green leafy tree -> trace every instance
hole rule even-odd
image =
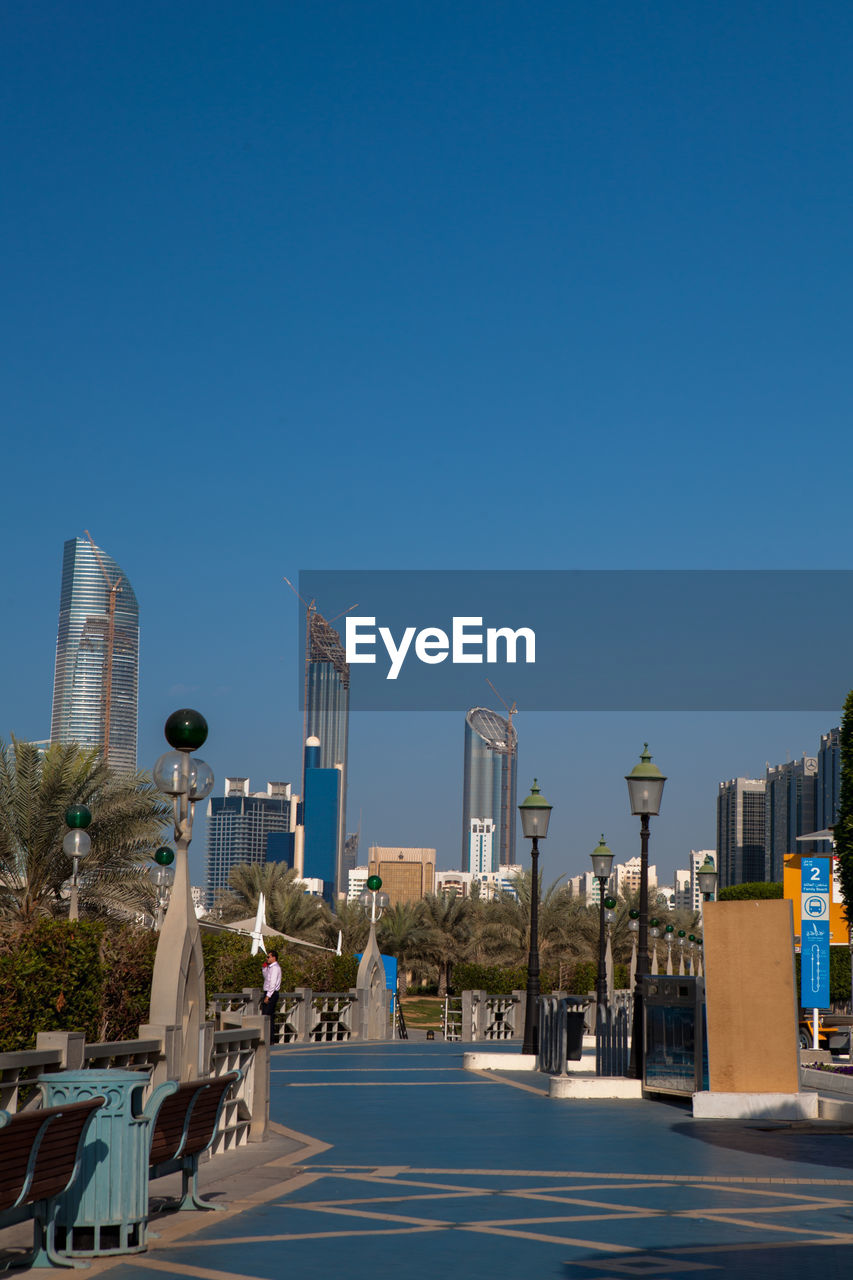
[[[853,924],[853,690],[846,697],[843,709],[840,731],[840,796],[838,817],[833,833],[836,853],[838,858],[838,872],[848,925]]]
[[[41,917],[68,915],[66,887],[73,865],[61,846],[67,831],[65,812],[73,804],[86,804],[94,816],[90,827],[91,851],[80,863],[79,907],[80,917],[127,917],[151,908],[153,893],[147,873],[149,858],[163,838],[163,828],[172,808],[143,773],[120,774],[110,769],[97,750],[85,751],[75,744],[52,744],[44,753],[32,743],[12,739],[11,745],[0,742],[0,919],[30,926]]]

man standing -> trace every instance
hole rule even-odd
[[[270,1019],[269,1036],[269,1044],[274,1043],[274,1018],[279,996],[282,978],[282,974],[276,950],[270,950],[267,955],[267,959],[264,966],[263,990],[264,994],[260,1011]]]

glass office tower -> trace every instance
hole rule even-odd
[[[107,764],[119,771],[134,771],[137,763],[137,715],[139,632],[137,600],[127,577],[112,558],[85,538],[72,538],[64,546],[51,727],[51,742],[77,742],[84,748],[103,747],[108,738]]]
[[[734,885],[767,880],[769,871],[765,851],[765,779],[750,779],[741,777],[719,783],[717,802],[717,829],[716,862],[720,889]]]
[[[491,820],[494,824],[492,839],[493,872],[503,866],[515,864],[517,734],[507,719],[488,709],[474,708],[467,713],[465,726],[462,841],[462,869],[472,871],[470,853],[472,821]]]
[[[319,739],[319,769],[339,769],[341,775],[338,804],[334,892],[346,891],[346,878],[343,871],[346,813],[349,689],[350,673],[339,634],[319,613],[311,609],[308,621],[308,645],[306,657],[306,737]]]
[[[800,760],[790,761],[778,766],[767,766],[765,778],[765,857],[766,879],[782,883],[786,856],[793,854],[814,855],[818,850],[814,841],[798,841],[798,837],[811,833],[818,829],[816,818],[817,804],[818,759],[804,755]]]
[[[211,909],[218,894],[228,889],[230,873],[234,866],[245,863],[262,865],[272,861],[283,861],[288,865],[293,866],[292,837],[295,802],[290,784],[278,782],[268,782],[265,792],[251,793],[249,777],[225,777],[223,797],[210,797],[207,810],[206,905]]]
[[[821,736],[818,758],[817,781],[817,807],[814,826],[819,830],[827,829],[835,826],[838,819],[840,803],[840,767],[841,763],[840,744],[840,728],[836,727]]]

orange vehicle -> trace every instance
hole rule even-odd
[[[818,1037],[819,1048],[837,1052],[847,1052],[850,1047],[851,1026],[853,1019],[847,1016],[834,1015],[829,1011],[819,1011]],[[809,1049],[814,1045],[813,1035],[814,1029],[813,1012],[802,1012],[799,1021],[799,1047]]]

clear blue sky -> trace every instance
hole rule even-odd
[[[850,567],[851,203],[853,9],[842,3],[455,3],[229,3],[8,0],[0,19],[3,432],[3,734],[48,735],[62,542],[88,528],[131,579],[141,605],[140,762],[149,765],[161,750],[161,721],[178,704],[198,705],[212,725],[207,757],[218,775],[249,772],[254,782],[298,776],[301,718],[296,705],[296,607],[281,579],[303,568]],[[651,859],[670,872],[692,846],[713,844],[716,782],[812,750],[835,716],[526,715],[521,708],[521,779],[537,774],[555,807],[545,875],[583,870],[602,829],[620,859],[639,845],[622,779],[647,737],[669,781]],[[462,716],[354,716],[351,728],[350,819],[368,841],[437,845],[441,864],[454,865],[461,839]],[[820,618],[812,652],[791,654],[792,664],[820,661]]]

